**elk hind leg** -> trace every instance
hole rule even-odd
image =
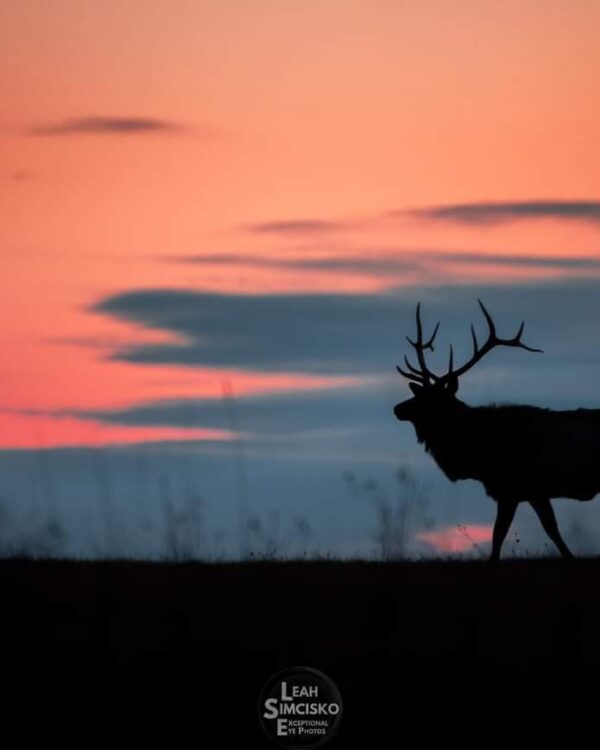
[[[500,551],[515,514],[518,503],[510,500],[504,500],[502,501],[497,501],[497,514],[494,526],[492,540],[492,549],[490,561],[498,561],[500,558]]]
[[[562,537],[559,530],[553,508],[549,499],[529,501],[537,515],[544,529],[549,537],[554,543],[564,558],[574,558],[574,556],[567,546]]]

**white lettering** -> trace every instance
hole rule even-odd
[[[281,688],[281,700],[284,701],[289,701],[293,700],[293,698],[287,694],[287,683],[284,681],[282,681]]]
[[[277,705],[277,698],[270,698],[265,701],[265,709],[264,715],[263,713],[264,718],[270,719],[277,718],[278,714]]]

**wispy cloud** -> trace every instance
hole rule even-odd
[[[397,217],[404,217],[408,215],[429,221],[442,221],[466,224],[489,224],[510,222],[520,220],[548,218],[559,220],[576,220],[600,223],[600,201],[530,200],[532,201],[498,202],[482,202],[442,205],[410,210],[389,211],[386,216]]]
[[[394,251],[388,250],[380,252],[370,250],[359,256],[322,255],[309,257],[300,256],[273,257],[249,253],[212,253],[191,256],[165,257],[165,261],[198,265],[214,265],[263,268],[276,270],[317,271],[376,275],[431,270],[432,265],[441,264],[500,266],[506,268],[552,269],[570,271],[600,270],[600,259],[586,256],[555,257],[551,256],[501,254],[480,252],[462,252],[438,250],[400,250]]]
[[[170,133],[180,131],[185,128],[180,124],[165,120],[155,118],[137,117],[88,116],[69,118],[56,122],[37,125],[29,128],[28,134],[36,136],[63,136],[85,134],[118,135],[124,135],[154,133]]]
[[[290,235],[305,234],[316,234],[326,232],[331,232],[346,228],[346,224],[342,222],[330,221],[318,219],[305,219],[303,220],[292,220],[276,221],[252,224],[245,227],[250,232],[262,234]]]
[[[291,436],[324,429],[348,430],[353,426],[377,423],[383,416],[391,418],[391,407],[387,395],[371,388],[348,387],[332,389],[239,396],[235,402],[237,429],[256,438],[272,436]],[[231,429],[231,414],[220,398],[183,398],[156,400],[135,404],[119,409],[39,411],[22,409],[19,413],[31,416],[43,415],[64,418],[76,418],[129,427],[165,427],[186,429],[201,428],[224,433]]]
[[[486,225],[538,219],[551,219],[563,221],[579,221],[600,223],[600,200],[539,200],[533,199],[524,201],[496,201],[444,204],[419,208],[406,208],[390,210],[366,216],[341,219],[318,218],[277,220],[245,225],[240,228],[256,234],[286,236],[317,235],[353,230],[358,231],[380,228],[385,220],[414,218],[430,222],[448,222],[471,225]]]
[[[307,257],[292,256],[282,257],[268,257],[263,255],[239,253],[233,254],[219,253],[201,255],[172,257],[165,257],[165,261],[198,265],[214,265],[261,268],[276,270],[317,271],[338,271],[350,273],[378,273],[382,271],[390,271],[413,270],[419,266],[419,259],[416,255],[406,254],[395,257],[389,254],[380,256],[360,257],[337,256],[331,255]]]

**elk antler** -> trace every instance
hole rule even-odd
[[[450,345],[449,364],[447,373],[442,376],[438,376],[430,370],[426,363],[425,350],[434,350],[433,344],[439,328],[439,322],[437,323],[431,336],[425,343],[423,339],[423,328],[420,315],[420,302],[416,309],[416,319],[417,335],[416,340],[406,337],[409,342],[415,350],[419,367],[415,367],[405,355],[404,360],[407,369],[405,370],[397,366],[397,371],[406,378],[423,386],[441,385],[456,380],[470,369],[490,351],[497,346],[504,346],[521,348],[531,352],[541,352],[543,351],[529,346],[520,341],[524,328],[523,320],[514,338],[504,339],[497,336],[495,324],[491,316],[479,298],[478,303],[486,320],[488,327],[488,337],[484,344],[480,346],[473,325],[470,326],[473,348],[473,353],[470,359],[455,371],[453,349]]]
[[[420,314],[420,301],[416,309],[416,317],[417,337],[415,342],[409,336],[405,337],[415,350],[420,369],[412,365],[406,356],[403,358],[408,371],[404,370],[398,366],[396,368],[398,372],[408,379],[427,386],[439,381],[440,377],[434,374],[427,366],[425,356],[425,350],[434,350],[433,344],[439,328],[439,322],[437,323],[431,336],[427,342],[423,342],[423,329]]]
[[[521,348],[531,352],[541,353],[543,350],[531,347],[525,344],[520,340],[524,329],[524,321],[522,321],[517,333],[513,338],[507,339],[499,338],[496,333],[496,328],[493,319],[479,298],[478,303],[485,317],[488,327],[488,337],[484,344],[480,347],[473,324],[470,326],[473,345],[473,352],[472,356],[466,363],[456,370],[453,370],[452,361],[452,351],[451,349],[449,372],[437,380],[440,382],[458,378],[470,369],[490,351],[498,345]]]

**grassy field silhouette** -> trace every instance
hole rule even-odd
[[[597,594],[600,559],[565,561],[549,559],[509,559],[496,566],[478,561],[373,562],[324,560],[229,563],[166,563],[8,559],[0,561],[0,579],[3,595],[3,675],[13,685],[53,686],[58,675],[74,694],[81,692],[97,720],[109,700],[119,704],[127,720],[158,705],[161,717],[184,723],[199,721],[227,729],[227,737],[249,747],[269,747],[257,723],[257,699],[263,683],[277,670],[294,665],[314,666],[332,677],[342,692],[345,714],[339,734],[330,747],[366,746],[401,721],[402,732],[421,731],[424,715],[447,716],[455,722],[466,712],[492,712],[500,697],[509,695],[515,710],[525,710],[531,695],[555,694],[565,684],[577,686],[600,675],[600,611]]]

